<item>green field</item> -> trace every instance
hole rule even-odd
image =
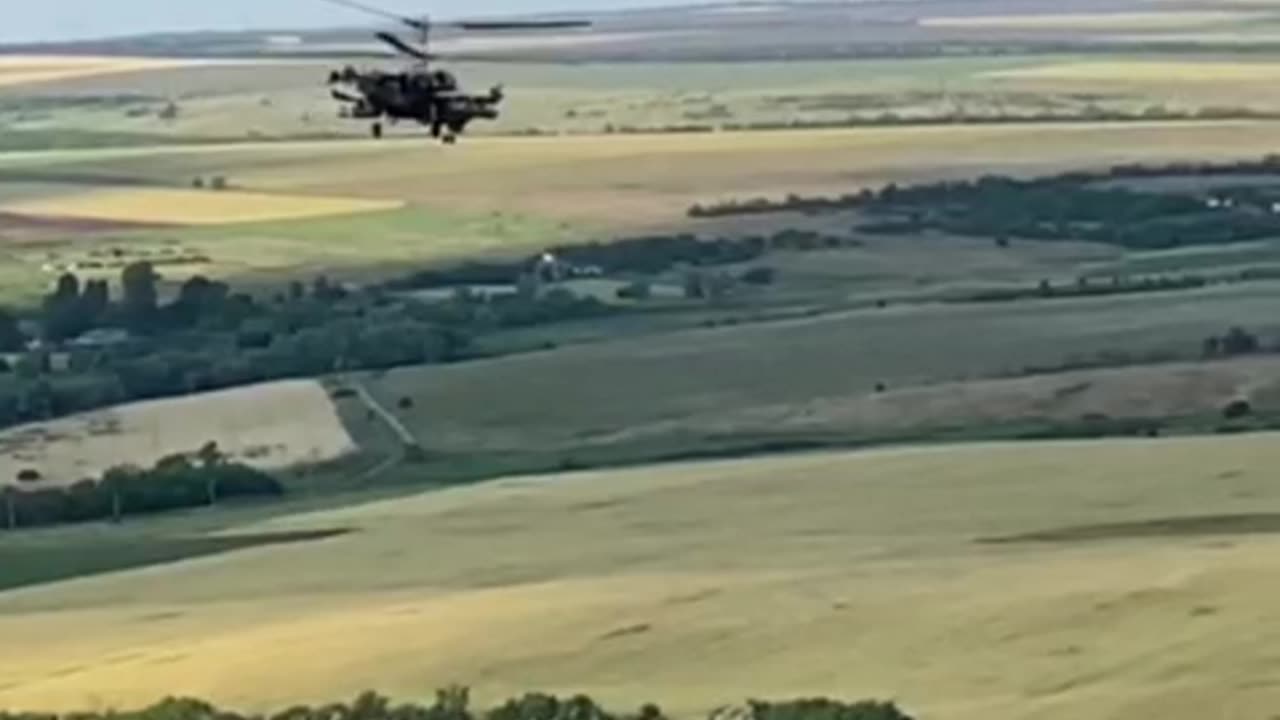
[[[347,528],[354,532],[327,540],[264,548],[16,591],[0,597],[0,702],[11,708],[129,707],[165,694],[198,695],[235,708],[266,710],[375,688],[412,699],[453,680],[472,684],[480,702],[530,689],[588,693],[612,705],[629,706],[657,697],[680,718],[750,696],[891,697],[929,718],[1037,717],[1049,720],[1122,714],[1191,719],[1230,706],[1233,716],[1263,714],[1280,700],[1270,682],[1277,496],[1268,472],[1278,458],[1274,435],[1194,440],[920,449],[675,466],[510,481],[236,526],[234,534]],[[163,527],[126,526],[101,533],[106,538],[167,542]],[[1050,532],[1042,541],[988,542]]]
[[[779,417],[801,421],[812,414],[809,431],[826,431],[853,440],[877,428],[821,423],[823,404],[855,403],[873,395],[879,382],[894,390],[1018,373],[1109,353],[1197,358],[1203,339],[1237,323],[1272,338],[1279,328],[1274,318],[1275,284],[1259,284],[1186,293],[970,306],[930,305],[861,311],[813,319],[684,331],[655,337],[606,341],[557,351],[447,367],[395,370],[370,380],[370,388],[391,407],[403,396],[414,398],[414,408],[400,414],[426,447],[445,453],[553,453],[561,459],[590,449],[667,446],[684,451],[727,438],[765,436],[784,431]],[[914,414],[914,424],[924,428],[936,423],[925,407]],[[909,416],[892,419],[899,429],[913,425]],[[980,392],[972,401],[981,408]]]

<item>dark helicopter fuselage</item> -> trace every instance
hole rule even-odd
[[[454,135],[462,133],[469,122],[475,118],[496,119],[503,94],[496,88],[486,95],[469,95],[459,91],[457,81],[452,74],[442,70],[420,70],[391,73],[379,71],[358,72],[351,67],[332,74],[331,83],[349,85],[357,95],[334,92],[335,97],[350,103],[350,115],[357,118],[379,120],[385,118],[392,121],[407,120],[430,126],[433,137],[440,137],[443,129]],[[375,124],[375,135],[381,135],[381,124]]]

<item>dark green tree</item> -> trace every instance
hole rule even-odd
[[[21,351],[25,346],[26,339],[15,316],[7,310],[0,308],[0,352],[14,352]]]
[[[121,277],[122,295],[122,310],[125,323],[133,331],[145,334],[157,331],[157,286],[159,277],[150,262],[143,261],[130,264],[123,269]]]
[[[64,273],[58,280],[54,291],[45,297],[43,303],[43,327],[45,339],[55,342],[76,336],[91,327],[91,319],[84,314],[80,294],[80,286],[78,278],[73,273]]]

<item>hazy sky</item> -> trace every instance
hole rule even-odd
[[[0,5],[8,6],[0,24],[0,42],[25,42],[154,32],[208,29],[248,29],[266,27],[322,27],[338,25],[357,25],[371,19],[355,11],[331,5],[321,0],[0,0]],[[445,18],[568,9],[575,10],[669,4],[652,0],[471,0],[372,0],[371,4],[392,10]]]

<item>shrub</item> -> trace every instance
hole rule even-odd
[[[469,689],[460,685],[438,690],[430,706],[413,703],[393,705],[390,699],[376,692],[365,691],[349,702],[338,702],[316,707],[294,706],[269,716],[269,720],[439,720],[666,720],[665,713],[656,704],[646,703],[633,713],[616,714],[603,707],[590,697],[581,694],[565,697],[532,691],[485,711],[471,709]],[[728,707],[713,712],[708,720],[914,720],[891,702],[863,701],[850,703],[822,698],[777,702],[749,701],[746,706]],[[130,718],[134,720],[250,720],[245,716],[218,708],[202,700],[184,697],[168,697],[148,707],[129,712],[86,712],[62,715],[69,720],[107,720],[111,718]],[[31,713],[13,714],[0,711],[0,720],[56,720],[56,716]]]
[[[1225,419],[1231,420],[1246,417],[1252,414],[1252,408],[1250,403],[1244,399],[1235,399],[1223,407],[1222,414]]]
[[[763,266],[749,269],[742,274],[741,279],[743,282],[756,285],[766,285],[771,284],[775,281],[776,275],[776,270],[771,267]]]
[[[618,288],[615,294],[618,299],[640,300],[649,299],[652,295],[652,288],[651,284],[645,281],[634,281],[622,287]]]
[[[285,491],[275,478],[246,465],[220,460],[216,463],[194,464],[186,454],[175,454],[162,459],[150,469],[120,466],[108,470],[100,480],[83,480],[65,488],[54,488],[18,493],[13,501],[20,526],[24,527],[103,519],[116,514],[141,514],[206,505],[214,500],[232,497],[279,496]]]

